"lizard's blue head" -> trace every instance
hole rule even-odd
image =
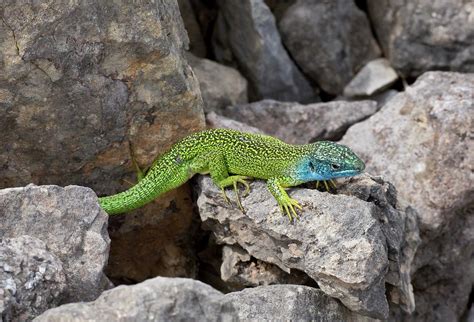
[[[320,180],[327,180],[335,178],[352,176],[360,174],[365,168],[364,162],[351,150],[348,147],[328,141],[321,141],[305,146],[308,150],[306,156],[298,165],[296,169],[298,179],[304,182]]]

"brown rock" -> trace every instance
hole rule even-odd
[[[66,3],[59,1],[44,3],[29,3],[9,2],[0,8],[0,36],[0,126],[2,133],[2,149],[0,153],[0,187],[24,185],[28,183],[65,185],[73,183],[91,187],[100,195],[110,194],[127,189],[129,185],[125,180],[132,181],[130,155],[131,150],[141,165],[149,165],[157,155],[163,152],[179,139],[205,127],[201,98],[197,81],[182,54],[188,42],[176,1],[160,1],[152,3],[83,1]],[[187,240],[189,233],[183,231],[189,220],[190,198],[182,191],[148,208],[142,223],[153,218],[176,218],[184,221],[178,226],[183,235],[178,234],[172,238]],[[136,266],[143,266],[143,262],[131,259],[134,253],[124,246],[123,254],[118,254],[119,249],[113,246],[111,261],[128,261]],[[111,227],[116,226],[115,220],[132,222],[119,225],[132,226],[136,234],[127,242],[144,243],[138,240],[141,229],[133,216],[125,216],[120,219],[112,218]],[[154,246],[163,242],[162,237],[148,233],[146,243]],[[180,249],[187,247],[170,244],[166,246]],[[156,272],[156,262],[147,270]],[[121,244],[125,243],[125,237],[121,237]],[[188,256],[178,262],[188,261]],[[179,203],[179,207],[168,206]],[[125,278],[136,279],[135,275]]]

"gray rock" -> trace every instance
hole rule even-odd
[[[244,105],[230,106],[226,107],[222,112],[224,116],[237,120],[259,129],[268,134],[279,138],[288,143],[297,144],[312,142],[319,139],[337,139],[341,137],[349,126],[368,117],[377,111],[377,104],[373,101],[360,101],[352,102],[340,101],[303,105],[296,103],[287,103],[270,100],[265,100]]]
[[[371,32],[368,20],[364,13],[357,8],[353,0],[322,1],[306,0],[299,0],[286,11],[279,24],[283,42],[303,72],[314,80],[325,91],[332,94],[340,94],[358,70],[368,62],[380,56],[380,50]]]
[[[98,206],[96,194],[88,188],[73,186],[63,188],[56,186],[38,186],[30,185],[23,188],[12,188],[0,190],[0,237],[5,238],[15,238],[25,235],[37,238],[47,245],[47,250],[61,261],[67,281],[67,288],[63,297],[59,299],[61,302],[82,301],[94,300],[103,290],[109,287],[109,282],[103,273],[103,269],[107,261],[110,241],[107,232],[108,215]]]
[[[371,20],[386,57],[391,61],[391,65],[405,77],[415,77],[428,70],[444,70],[468,72],[474,72],[474,62],[472,58],[474,54],[474,24],[472,19],[473,6],[472,1],[439,1],[409,0],[368,0],[367,4]]]
[[[299,285],[307,283],[309,280],[308,276],[300,272],[295,271],[290,274],[281,270],[278,266],[253,258],[243,249],[236,245],[225,245],[222,250],[222,264],[220,268],[221,277],[224,282],[235,290],[239,290],[245,287],[253,286],[277,284],[297,284]]]
[[[422,242],[413,265],[414,285],[417,307],[413,319],[424,321],[457,320],[464,310],[474,281],[473,245],[474,241],[473,191],[474,181],[473,167],[474,163],[473,117],[474,105],[473,100],[474,74],[466,74],[439,72],[430,72],[424,74],[412,85],[389,101],[379,112],[364,122],[355,125],[349,129],[342,142],[348,145],[366,161],[368,171],[383,175],[399,188],[399,197],[406,200],[418,210]]]
[[[225,128],[230,129],[257,134],[264,134],[261,130],[251,126],[223,116],[217,114],[213,112],[206,114],[206,123],[209,128]]]
[[[222,293],[201,282],[189,279],[157,277],[132,286],[120,286],[104,293],[95,302],[67,304],[45,312],[34,320],[38,322],[45,321],[49,322],[86,321],[92,322],[113,321],[225,321],[234,321],[237,315],[236,311],[230,299],[226,299]]]
[[[40,314],[50,308],[59,305],[67,287],[66,279],[60,259],[48,251],[44,242],[36,238],[28,236],[21,236],[17,238],[8,238],[0,239],[0,317],[2,317],[2,321],[27,321]]]
[[[236,69],[222,65],[207,59],[203,59],[196,57],[189,53],[186,57],[198,80],[204,104],[204,109],[206,113],[213,111],[217,112],[228,105],[248,103],[247,92],[247,81]]]
[[[396,71],[391,67],[389,61],[384,58],[379,58],[368,63],[362,68],[344,89],[343,96],[352,97],[370,96],[382,91],[394,83],[398,78]]]
[[[135,179],[130,156],[132,151],[142,168],[150,165],[155,157],[183,137],[205,127],[204,116],[198,82],[187,63],[183,53],[188,41],[176,0],[141,3],[136,2],[92,1],[67,2],[54,0],[47,3],[7,1],[2,3],[0,12],[0,123],[2,148],[0,152],[0,188],[25,185],[30,183],[67,185],[76,184],[93,188],[100,196],[126,190]],[[190,229],[192,202],[188,186],[173,192],[129,216],[118,216],[111,218],[111,236],[114,240],[108,270],[116,279],[140,281],[159,271],[170,275],[174,272],[183,276],[192,276],[195,267],[189,254],[192,247],[192,234]],[[167,227],[170,231],[177,226],[181,227],[166,238],[156,232]],[[136,252],[136,244],[147,245],[140,250]],[[166,251],[173,251],[172,263]],[[167,220],[174,223],[169,229]]]
[[[226,63],[234,61],[249,82],[249,99],[254,100],[269,98],[282,101],[297,101],[301,102],[314,101],[317,95],[303,75],[289,57],[282,44],[273,15],[263,0],[228,0],[218,1],[219,7],[219,16],[216,28],[214,43],[217,60]]]
[[[418,244],[407,241],[407,237],[416,236],[416,225],[408,225],[414,215],[410,208],[402,209],[396,207],[396,192],[392,185],[380,179],[364,176],[347,183],[347,188],[341,187],[346,195],[334,195],[306,189],[295,189],[289,193],[304,206],[300,221],[289,223],[287,217],[282,215],[274,199],[267,190],[264,183],[259,181],[251,183],[252,190],[249,196],[242,199],[242,204],[247,213],[243,214],[235,205],[228,205],[222,198],[221,192],[207,176],[198,179],[199,187],[197,203],[204,228],[212,230],[218,243],[230,245],[237,244],[257,259],[276,265],[288,274],[293,268],[302,271],[315,280],[325,293],[340,300],[351,310],[377,318],[388,318],[388,306],[385,294],[385,282],[398,291],[398,302],[404,310],[412,311],[413,307],[409,269],[411,264],[405,254],[413,254]],[[407,266],[404,271],[402,264]],[[233,194],[229,194],[233,200]]]
[[[353,322],[360,321],[373,321],[372,319],[361,316],[349,310],[338,301],[328,296],[320,290],[305,286],[295,285],[274,285],[270,286],[262,286],[254,288],[249,288],[239,292],[226,293],[225,298],[231,301],[237,309],[239,319],[245,321],[268,321],[272,320],[283,321],[349,321]]]

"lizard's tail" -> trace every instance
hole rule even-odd
[[[153,167],[148,171],[147,175],[134,186],[126,191],[113,195],[99,198],[99,204],[109,215],[127,212],[141,207],[150,202],[162,194],[181,185],[189,179],[189,174],[185,168],[175,169],[171,173],[160,167]]]

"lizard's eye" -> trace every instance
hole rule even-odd
[[[332,165],[331,163],[331,168],[332,170],[336,170],[340,169],[340,165],[338,164],[333,163]]]
[[[313,163],[313,162],[310,161],[309,163],[309,167],[311,171],[311,172],[315,172],[315,167]]]

